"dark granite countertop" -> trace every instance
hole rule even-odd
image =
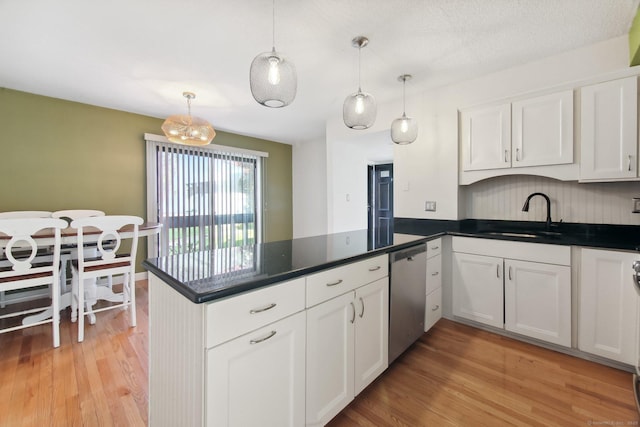
[[[265,243],[254,245],[175,255],[145,260],[143,266],[194,303],[203,303],[276,283],[373,256],[412,246],[428,240],[442,233],[436,233],[432,236],[412,235],[395,233],[390,239],[373,241],[366,230],[356,231]]]
[[[482,238],[636,251],[640,251],[640,226],[567,223],[554,223],[549,227],[543,222],[506,221],[494,220],[431,220],[396,218],[394,222],[395,235],[387,241],[373,241],[366,230],[362,230],[260,244],[256,245],[177,255],[145,260],[142,265],[194,303],[202,303],[222,298],[373,256],[408,247],[446,234]]]

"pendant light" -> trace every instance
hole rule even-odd
[[[361,49],[367,45],[369,41],[366,37],[358,36],[352,40],[352,46],[358,48],[358,91],[348,96],[345,100],[343,106],[343,121],[347,127],[358,130],[366,129],[374,124],[376,116],[376,105],[374,97],[370,94],[362,91],[360,82],[361,72]]]
[[[272,51],[261,53],[255,57],[251,64],[250,71],[250,90],[255,100],[262,105],[273,108],[283,107],[289,105],[294,99],[296,95],[297,85],[297,80],[295,68],[293,64],[285,59],[275,48],[275,0],[273,0],[272,32]]]
[[[405,113],[405,89],[406,81],[411,79],[413,77],[407,73],[398,77],[398,81],[403,82],[403,112],[402,117],[396,119],[392,122],[391,129],[391,138],[394,143],[401,145],[409,144],[415,141],[417,137],[418,129],[417,121],[411,117],[407,117]]]
[[[191,92],[183,92],[183,96],[187,99],[188,111],[188,115],[173,115],[167,118],[161,127],[167,138],[171,142],[188,145],[206,145],[211,143],[216,133],[212,126],[204,119],[197,117],[191,116],[191,100],[197,96]]]

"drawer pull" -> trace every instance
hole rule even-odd
[[[440,307],[439,305],[435,305],[432,309],[432,311],[437,311]]]
[[[432,250],[436,250],[439,249],[439,246],[435,246],[431,247]]]
[[[330,283],[327,283],[326,286],[331,287],[331,286],[335,286],[341,284],[343,281],[344,280],[340,279],[338,281]]]
[[[430,275],[435,276],[436,276],[440,273],[436,271],[437,272],[434,272]]]
[[[266,311],[276,307],[277,304],[276,303],[272,303],[263,307],[249,310],[250,314],[254,314]]]
[[[353,312],[352,318],[351,321],[352,325],[355,321],[356,315],[356,310],[355,305],[352,301],[350,304],[352,308]]]
[[[370,267],[368,271],[371,272],[373,272],[381,269],[381,266],[377,266],[372,268],[371,269]]]
[[[250,340],[250,344],[252,345],[260,343],[269,339],[273,337],[277,332],[274,330],[267,335],[261,338],[254,339]]]
[[[359,299],[361,303],[362,307],[362,310],[360,314],[359,315],[360,318],[363,318],[364,312],[365,311],[365,307],[364,302],[362,297],[359,298]]]

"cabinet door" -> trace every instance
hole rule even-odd
[[[638,296],[635,291],[632,276],[632,263],[640,258],[639,254],[602,250],[582,249],[579,290],[578,329],[578,346],[580,350],[621,362],[636,365],[638,338]]]
[[[388,367],[389,295],[389,285],[388,278],[383,278],[356,290],[355,299],[357,314],[355,325],[355,395],[358,394]]]
[[[357,315],[354,300],[354,292],[349,292],[307,310],[307,358],[306,417],[307,425],[324,425],[330,420],[354,398],[354,323]]]
[[[505,260],[505,329],[527,336],[567,347],[571,347],[571,290],[570,267],[532,262],[509,260]]]
[[[637,177],[637,76],[606,82],[581,88],[581,148],[580,179],[609,179],[632,178]]]
[[[509,103],[487,107],[461,112],[461,139],[462,165],[464,171],[507,168],[511,167],[511,108]]]
[[[504,301],[503,286],[503,259],[501,258],[461,253],[453,253],[453,315],[501,328],[504,326],[503,308]]]
[[[558,93],[517,101],[512,104],[512,167],[522,167],[565,164],[573,163],[573,91],[565,91]]]
[[[206,382],[206,400],[205,417],[207,426],[299,426],[304,424],[305,414],[304,392],[305,388],[305,313],[301,312],[260,329],[213,348],[207,351]]]

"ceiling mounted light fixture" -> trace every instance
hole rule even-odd
[[[369,41],[367,37],[359,36],[352,40],[352,46],[358,48],[358,91],[348,96],[345,100],[343,106],[343,121],[347,127],[358,130],[366,129],[374,124],[376,116],[376,105],[374,97],[372,95],[361,90],[361,49],[367,45]]]
[[[187,99],[188,111],[188,115],[173,115],[167,118],[161,127],[167,138],[171,142],[188,145],[205,145],[210,144],[216,134],[212,126],[205,120],[201,118],[191,116],[191,100],[197,96],[191,92],[183,92],[183,96]]]
[[[401,145],[410,144],[416,140],[418,132],[418,128],[417,121],[411,117],[407,117],[405,113],[405,89],[406,81],[411,79],[413,77],[407,73],[398,77],[398,81],[403,82],[403,113],[401,117],[394,120],[391,125],[391,138],[394,143]]]
[[[272,35],[272,51],[261,53],[255,57],[251,64],[250,71],[250,90],[255,100],[260,104],[268,107],[275,108],[283,107],[292,103],[296,95],[297,85],[297,80],[295,68],[293,64],[285,59],[275,48],[275,0],[273,0]]]

